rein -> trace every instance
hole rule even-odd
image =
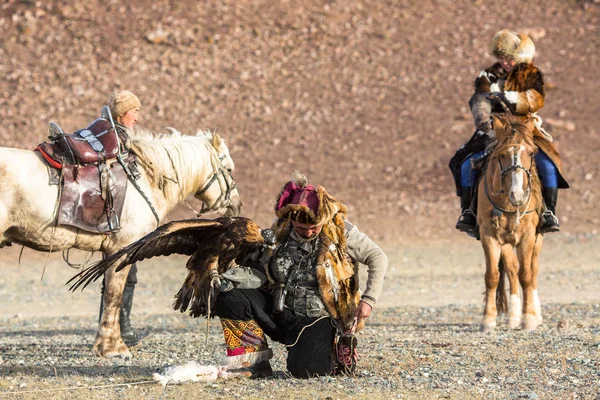
[[[217,156],[219,167],[215,170],[213,166],[212,174],[208,177],[200,190],[195,195],[200,195],[206,192],[216,180],[220,184],[221,190],[221,194],[210,207],[205,202],[200,211],[196,213],[197,217],[212,211],[216,210],[216,206],[222,203],[222,207],[226,207],[230,205],[231,201],[231,192],[237,187],[229,171],[227,171],[232,182],[231,186],[225,174],[226,169],[223,164],[224,156]],[[222,181],[225,186],[225,190],[223,192],[223,186],[219,177],[222,177]]]

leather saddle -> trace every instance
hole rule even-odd
[[[116,158],[120,151],[126,151],[120,144],[125,142],[127,138],[121,134],[115,133],[115,129],[109,121],[103,118],[99,118],[94,121],[86,128],[79,130],[72,134],[65,134],[59,126],[51,121],[50,126],[50,133],[49,137],[50,141],[39,144],[36,150],[40,151],[49,164],[56,168],[60,168],[61,164],[76,165],[96,164],[104,161]]]
[[[87,127],[72,134],[65,134],[56,123],[50,123],[49,136],[50,141],[39,144],[35,150],[48,167],[51,184],[61,185],[61,193],[58,214],[58,225],[72,226],[94,233],[111,233],[120,230],[120,218],[127,188],[127,181],[129,174],[134,180],[139,176],[135,156],[127,151],[123,145],[127,139],[125,135],[118,132],[112,122],[105,118],[98,118]]]

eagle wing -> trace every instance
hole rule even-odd
[[[213,283],[213,279],[221,274],[259,248],[265,241],[260,229],[257,224],[247,218],[239,217],[223,221],[226,228],[214,238],[213,245],[200,248],[191,256],[187,263],[188,274],[179,291],[175,296],[174,309],[184,312],[190,309],[190,315],[195,318],[202,316],[211,316],[210,310],[214,310],[216,296],[211,296]]]
[[[66,284],[73,283],[69,290],[73,291],[80,287],[83,289],[103,275],[110,268],[116,264],[116,271],[120,271],[128,265],[138,261],[158,256],[167,256],[173,254],[193,255],[199,248],[206,247],[211,241],[222,235],[224,227],[224,219],[220,218],[216,220],[197,219],[193,220],[174,221],[161,226],[154,231],[116,253],[92,265],[70,279]]]

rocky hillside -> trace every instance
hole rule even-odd
[[[457,238],[452,229],[459,209],[447,163],[456,148],[472,133],[467,103],[476,73],[493,61],[487,54],[487,43],[498,29],[528,30],[538,49],[536,61],[546,74],[547,104],[541,113],[560,148],[573,189],[561,193],[558,210],[566,232],[592,231],[598,228],[599,122],[600,5],[598,1],[490,2],[475,0],[424,0],[417,3],[406,0],[308,1],[222,0],[208,2],[159,0],[155,1],[76,0],[69,2],[54,1],[6,0],[0,6],[0,145],[30,149],[46,138],[48,121],[57,121],[67,132],[82,127],[97,115],[110,92],[121,87],[138,93],[143,105],[140,125],[158,131],[170,125],[187,133],[209,129],[220,133],[228,142],[237,165],[236,177],[245,203],[245,214],[265,225],[271,222],[274,199],[294,168],[304,172],[312,182],[324,186],[350,206],[350,219],[378,240],[391,243],[418,238]],[[176,216],[190,217],[183,209]]]

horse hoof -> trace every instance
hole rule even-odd
[[[535,316],[531,315],[526,315],[523,320],[522,325],[522,329],[525,331],[529,332],[533,331],[539,326],[538,324],[538,320]]]
[[[103,341],[100,339],[95,342],[93,349],[94,353],[98,356],[106,358],[112,358],[119,357],[125,359],[132,359],[132,355],[128,348],[123,341],[119,338],[118,340],[112,341]],[[113,346],[110,346],[109,343],[113,343]]]
[[[495,321],[494,323],[482,323],[480,330],[484,333],[490,333],[494,331],[496,326],[496,325]]]
[[[519,317],[515,317],[513,318],[509,318],[508,325],[510,329],[516,329],[520,328],[521,324],[521,318]]]

